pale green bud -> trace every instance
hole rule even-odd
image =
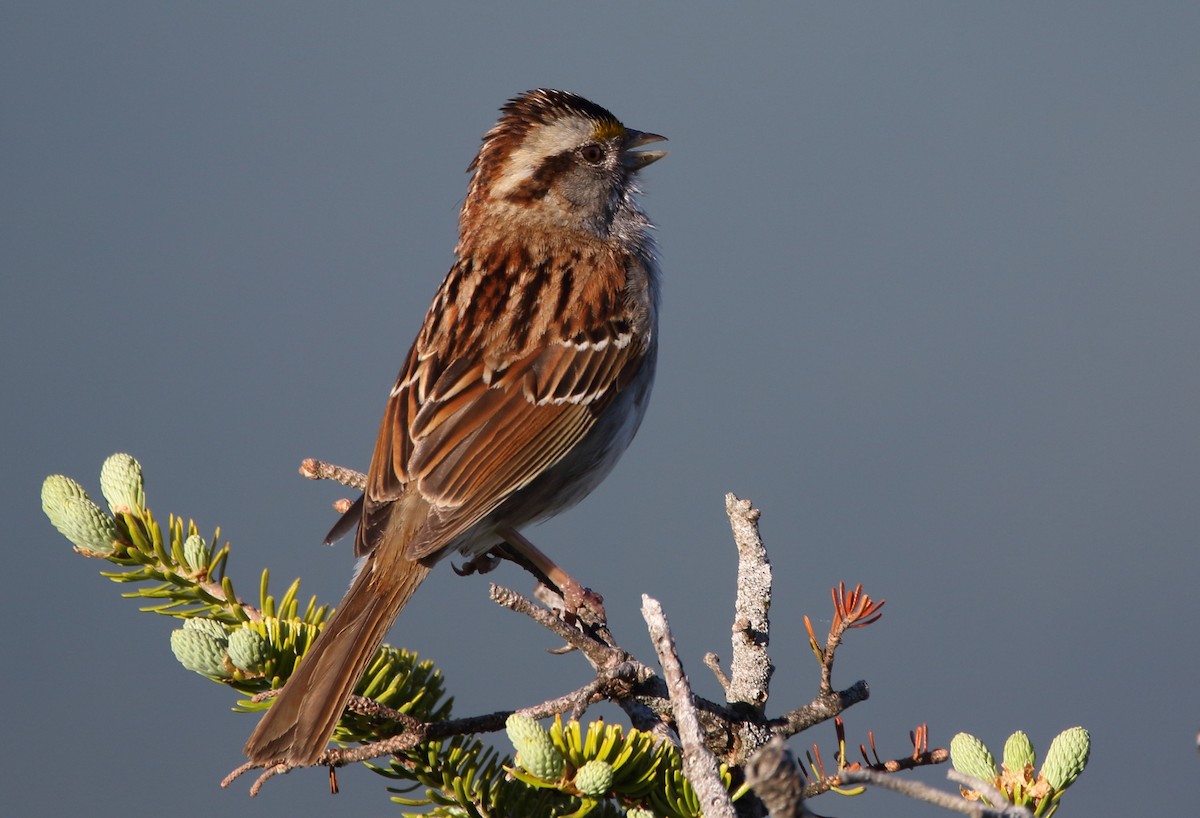
[[[994,758],[986,746],[977,738],[969,734],[960,732],[953,737],[950,744],[950,754],[952,763],[955,769],[964,774],[986,782],[994,782],[998,775]]]
[[[1022,771],[1026,765],[1034,765],[1036,761],[1036,753],[1027,735],[1022,731],[1018,730],[1009,737],[1004,746],[1003,757],[1004,766],[1010,771]]]
[[[1085,728],[1078,726],[1064,731],[1054,738],[1047,752],[1041,774],[1055,791],[1064,790],[1076,780],[1085,768],[1090,755],[1090,735]]]
[[[185,620],[183,624],[184,629],[202,632],[220,643],[223,650],[227,643],[229,635],[224,625],[215,620],[201,617],[192,617]]]
[[[242,627],[229,634],[227,649],[230,660],[234,666],[244,671],[252,673],[261,671],[269,655],[269,645],[266,639],[256,631],[250,628]]]
[[[607,762],[599,760],[590,760],[577,770],[574,783],[576,788],[584,795],[595,798],[604,796],[612,786],[614,774],[613,767]]]
[[[506,733],[517,751],[517,763],[534,776],[545,781],[556,781],[561,777],[565,766],[565,760],[560,752],[554,745],[548,732],[535,720],[528,716],[520,714],[511,714],[506,721]]]
[[[100,473],[100,483],[103,494],[114,514],[120,511],[136,511],[145,508],[145,496],[141,464],[129,454],[117,453],[106,459]]]
[[[96,555],[106,555],[112,553],[117,534],[114,520],[95,504],[77,482],[62,475],[53,475],[46,478],[43,484],[41,496],[43,510],[54,526],[81,551]]]
[[[64,475],[51,475],[44,480],[41,492],[41,498],[43,511],[53,522],[56,515],[65,504],[66,500],[73,497],[88,498],[86,491],[78,482]]]
[[[170,637],[171,649],[178,660],[186,668],[205,676],[215,678],[229,678],[230,674],[226,664],[226,657],[223,643],[207,633],[197,629],[190,629],[185,627],[172,632]]]
[[[210,559],[211,553],[203,538],[193,533],[187,537],[183,545],[183,555],[186,566],[195,572],[207,567]]]
[[[626,818],[658,818],[653,811],[638,807],[627,809],[625,814]]]

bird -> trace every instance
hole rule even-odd
[[[357,684],[401,610],[438,560],[457,552],[468,558],[466,570],[489,570],[500,556],[513,559],[562,591],[568,613],[580,609],[603,613],[601,598],[577,583],[518,531],[578,503],[607,476],[636,433],[646,410],[656,369],[661,278],[651,223],[639,205],[638,173],[667,152],[641,149],[666,137],[625,127],[610,111],[574,93],[539,87],[508,100],[468,167],[468,190],[460,211],[455,260],[435,296],[388,397],[362,495],[332,528],[327,543],[356,528],[353,551],[359,562],[349,590],[243,746],[251,767],[300,767],[317,765]]]

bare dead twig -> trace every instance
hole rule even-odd
[[[366,489],[366,475],[362,472],[313,458],[308,458],[302,461],[299,470],[300,474],[308,479],[319,480],[332,480],[348,487],[361,491]]]
[[[865,770],[844,770],[840,776],[843,783],[855,784],[859,783],[891,789],[912,798],[930,803],[943,808],[978,818],[1032,818],[1032,813],[1026,809],[1009,804],[1007,807],[990,807],[978,801],[967,801],[956,793],[948,793],[915,780],[899,778],[885,773]],[[953,778],[955,771],[950,770],[947,776]],[[978,782],[970,778],[971,786]]]
[[[980,793],[995,804],[1005,804],[1001,814],[1026,818],[1030,818],[1032,813],[1028,808],[1022,807],[1009,803],[1005,793],[990,782],[981,780],[958,771],[951,767],[947,772],[947,778],[962,786]]]
[[[643,595],[642,615],[645,620],[660,663],[670,696],[670,700],[682,746],[683,771],[699,798],[703,814],[709,818],[734,818],[735,813],[732,801],[720,777],[717,760],[707,747],[704,734],[701,728],[694,697],[676,650],[673,637],[660,603],[647,595]]]
[[[711,670],[728,697],[730,684],[730,680],[725,674],[720,665],[720,658],[715,652],[707,652],[703,658],[704,664]]]
[[[746,781],[762,801],[772,818],[799,818],[811,814],[803,808],[804,780],[794,758],[781,737],[775,736],[769,742],[758,749],[750,759],[745,768]]]
[[[628,660],[629,656],[625,651],[586,632],[570,626],[553,612],[536,605],[529,599],[514,591],[492,583],[489,587],[489,597],[498,604],[515,612],[526,615],[561,638],[573,648],[580,651],[597,670]],[[603,632],[611,639],[606,627]]]
[[[843,691],[820,694],[808,704],[790,711],[782,717],[773,721],[773,732],[784,737],[793,735],[815,725],[833,718],[850,707],[869,698],[869,687],[866,682],[861,680]]]

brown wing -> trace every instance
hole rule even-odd
[[[391,503],[408,491],[416,490],[429,506],[428,523],[408,548],[409,559],[432,555],[498,507],[504,500],[563,458],[592,428],[600,411],[611,401],[641,364],[646,349],[623,322],[611,319],[588,333],[533,349],[491,367],[477,355],[460,357],[446,364],[433,355],[423,356],[414,345],[388,404],[372,461],[356,552],[364,553],[374,547],[385,526]]]

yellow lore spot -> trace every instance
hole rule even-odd
[[[625,127],[619,122],[615,120],[604,120],[597,123],[594,132],[594,138],[598,141],[606,141],[610,139],[622,136],[625,132]]]

